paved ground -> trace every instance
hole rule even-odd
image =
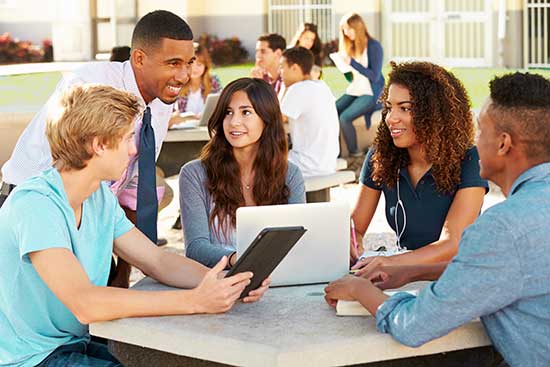
[[[166,180],[174,192],[174,198],[170,204],[159,213],[159,237],[165,237],[168,241],[168,245],[164,246],[165,251],[172,251],[183,253],[184,248],[183,241],[183,234],[181,230],[175,230],[171,228],[178,215],[179,201],[177,175]],[[376,248],[383,244],[387,246],[393,244],[395,240],[395,235],[387,223],[384,213],[384,200],[382,195],[382,197],[374,217],[365,237],[365,248]],[[359,184],[349,184],[331,189],[331,197],[332,201],[342,201],[347,202],[350,206],[350,211],[354,205],[358,194]],[[505,199],[496,185],[491,184],[490,192],[486,195],[483,210]],[[131,278],[132,284],[141,279],[144,275],[138,270],[134,269]]]

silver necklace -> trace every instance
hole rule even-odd
[[[246,182],[243,178],[242,176],[241,178],[241,182],[243,186],[246,190],[250,190],[252,185],[251,184]],[[248,178],[248,180],[250,180],[252,176],[253,175],[249,175]]]
[[[251,188],[251,184],[247,183],[243,180],[241,178],[241,182],[243,186],[246,190],[250,190]]]

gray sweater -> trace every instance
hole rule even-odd
[[[186,256],[212,268],[224,255],[229,255],[236,250],[235,228],[232,230],[227,239],[222,234],[220,240],[216,235],[213,229],[209,225],[209,217],[214,204],[205,184],[207,179],[206,170],[200,160],[193,160],[182,167],[179,177],[180,205],[185,244]],[[289,162],[286,178],[286,184],[290,191],[288,204],[305,203],[305,189],[303,177],[298,167]]]

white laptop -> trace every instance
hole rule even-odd
[[[285,226],[303,226],[308,230],[291,250],[271,275],[273,286],[325,283],[337,279],[347,274],[349,269],[350,217],[348,204],[344,203],[311,203],[306,204],[276,205],[238,208],[236,213],[237,257],[241,256],[257,235],[263,228]]]
[[[216,93],[212,94],[208,94],[205,100],[204,108],[202,113],[200,119],[187,119],[180,123],[173,125],[170,129],[187,129],[196,128],[200,126],[207,126],[210,118],[216,106],[220,96],[220,93]],[[195,115],[192,113],[190,114],[186,112],[179,115],[185,117]]]

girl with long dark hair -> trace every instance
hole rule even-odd
[[[218,103],[208,124],[208,128],[211,139],[203,149],[198,160],[192,161],[183,166],[179,176],[180,196],[180,204],[187,256],[208,266],[213,266],[225,255],[230,257],[229,268],[236,262],[235,228],[237,208],[244,206],[267,205],[305,202],[305,191],[303,178],[299,169],[288,161],[288,147],[278,100],[273,88],[266,82],[260,79],[242,78],[232,82],[223,90]]]
[[[318,80],[322,75],[322,61],[323,57],[322,52],[322,44],[317,29],[317,25],[310,23],[303,23],[299,28],[291,42],[289,47],[303,47],[311,51],[314,57],[314,65],[312,68],[310,75],[312,80]]]

